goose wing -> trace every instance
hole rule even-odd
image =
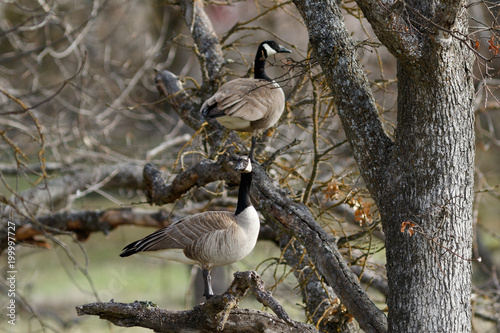
[[[241,118],[248,121],[256,121],[267,117],[269,112],[273,112],[278,109],[280,115],[284,108],[284,95],[282,90],[276,83],[258,79],[240,78],[231,81],[225,84],[208,100],[202,105],[202,110],[208,110],[205,116],[214,117],[225,115]]]
[[[135,253],[145,251],[156,251],[168,249],[184,249],[197,240],[203,238],[208,234],[217,233],[230,227],[235,221],[234,214],[230,212],[223,212],[211,211],[198,214],[184,218],[164,228],[158,230],[140,240],[127,245],[120,256],[128,256]]]

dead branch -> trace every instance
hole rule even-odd
[[[217,331],[230,333],[235,332],[318,332],[315,328],[309,325],[291,320],[284,310],[265,288],[263,281],[257,273],[252,271],[234,273],[235,278],[228,290],[224,294],[215,296],[208,301],[186,311],[173,311],[161,309],[150,302],[116,303],[112,300],[107,303],[95,303],[87,304],[75,307],[79,316],[88,315],[96,315],[111,322],[116,325],[127,327],[136,326],[149,328],[157,332],[172,332],[191,331],[212,332]],[[237,309],[236,307],[250,289],[259,301],[273,310],[277,315],[261,311],[246,309]]]
[[[49,233],[54,235],[70,233],[74,233],[79,241],[85,241],[93,232],[102,232],[106,234],[117,227],[123,225],[132,225],[154,227],[156,228],[168,225],[171,221],[170,217],[162,210],[155,212],[136,210],[129,208],[117,209],[90,211],[79,211],[63,212],[37,217],[35,222],[29,220],[16,222],[16,241],[46,247],[50,246],[45,241],[44,233]],[[6,242],[7,237],[0,238],[0,251],[4,250],[7,246]]]
[[[99,232],[106,234],[120,226],[131,225],[158,228],[167,226],[173,221],[180,219],[184,215],[174,214],[176,215],[168,214],[163,210],[159,210],[154,212],[137,209],[127,208],[90,211],[79,211],[63,212],[37,217],[35,223],[29,220],[23,221],[15,221],[16,225],[16,241],[19,243],[31,244],[43,247],[51,247],[46,241],[45,234],[48,233],[54,235],[74,233],[79,241],[85,241],[92,233]],[[266,225],[262,225],[259,235],[259,240],[266,240],[275,241],[277,237],[276,233]],[[7,237],[0,237],[0,252],[7,248]],[[0,236],[6,231],[0,230]]]
[[[236,173],[232,172],[227,159],[222,158],[217,162],[205,160],[193,166],[175,177],[171,184],[166,184],[165,180],[159,170],[151,164],[146,164],[143,171],[144,181],[146,188],[146,194],[149,204],[160,205],[172,202],[176,200],[190,189],[196,186],[204,186],[211,182],[223,179],[230,184],[238,184],[238,180]]]
[[[191,97],[184,89],[183,85],[178,76],[168,71],[156,71],[155,78],[157,89],[161,96],[165,97],[166,99],[177,113],[181,116],[182,120],[189,126],[194,129],[199,129],[204,121],[199,109],[199,105],[193,101]]]
[[[91,232],[100,231],[107,232],[115,227],[111,224],[101,222],[103,218],[110,218],[116,214],[103,212],[90,212],[50,214],[41,215],[46,211],[50,211],[52,206],[65,204],[69,197],[79,191],[91,191],[91,187],[103,189],[112,189],[117,188],[138,190],[144,187],[139,166],[131,164],[118,164],[85,169],[74,170],[41,186],[34,187],[21,193],[13,195],[10,200],[5,199],[5,205],[0,205],[0,221],[10,221],[16,223],[16,240],[30,242],[42,246],[46,245],[44,241],[36,238],[42,233],[47,232],[54,234],[69,232],[75,232],[78,239],[86,239]],[[6,224],[1,224],[0,229],[0,253],[6,248],[7,232]]]
[[[80,169],[69,172],[60,177],[46,183],[46,185],[32,188],[14,196],[10,202],[10,206],[3,207],[0,211],[0,215],[3,219],[16,220],[22,219],[20,215],[27,217],[34,216],[42,210],[66,201],[70,195],[80,191],[88,190],[91,185],[99,184],[99,188],[109,189],[113,188],[142,189],[143,185],[140,169],[138,165],[124,163],[124,164],[100,166],[96,168]],[[19,214],[14,211],[15,209]]]
[[[179,3],[186,24],[195,43],[195,50],[203,66],[202,70],[205,82],[208,81],[213,82],[220,73],[224,60],[222,49],[219,43],[219,40],[214,30],[211,22],[204,10],[204,6],[203,1],[199,0],[192,1],[190,0],[181,0]]]
[[[358,328],[352,321],[352,316],[347,312],[345,307],[339,302],[337,297],[332,288],[323,279],[311,261],[304,247],[300,241],[286,234],[282,234],[279,240],[280,244],[280,248],[284,249],[283,256],[287,264],[293,268],[293,273],[297,279],[297,284],[299,285],[308,318],[319,330],[326,332],[357,332]]]

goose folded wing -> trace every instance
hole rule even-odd
[[[215,231],[227,229],[233,222],[234,214],[229,212],[215,212],[211,211],[190,216],[180,220],[164,228],[158,230],[139,241],[135,246],[138,251],[155,251],[167,249],[184,249],[195,241]]]
[[[254,121],[262,119],[269,112],[275,107],[277,100],[282,106],[284,102],[283,94],[281,90],[275,83],[263,80],[251,79],[237,79],[221,87],[217,93],[212,97],[217,104],[217,109],[223,110],[226,115],[234,117],[238,117],[248,121]]]
[[[218,266],[222,263],[226,264],[225,260],[230,260],[226,263],[231,263],[235,261],[228,258],[228,252],[232,252],[229,249],[232,243],[231,237],[237,228],[233,226],[232,228],[224,230],[215,230],[209,233],[205,234],[201,237],[195,240],[188,246],[184,250],[184,254],[189,258],[198,262],[210,265],[211,266],[215,264]]]

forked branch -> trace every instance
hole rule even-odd
[[[172,311],[159,308],[151,302],[116,303],[112,300],[107,303],[95,303],[87,304],[75,307],[79,316],[88,315],[96,315],[103,319],[107,320],[118,326],[128,327],[135,326],[148,328],[158,332],[169,332],[192,331],[212,332],[216,331],[231,332],[297,332],[312,333],[318,331],[312,326],[291,320],[282,307],[265,288],[264,284],[260,276],[253,271],[235,273],[233,282],[229,288],[224,294],[215,296],[208,301],[186,311]],[[249,290],[253,293],[260,302],[274,311],[276,315],[261,311],[245,309],[237,309],[237,305],[245,296]]]

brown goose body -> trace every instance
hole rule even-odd
[[[247,78],[240,78],[231,81],[220,87],[218,91],[203,104],[201,110],[207,110],[204,115],[207,117],[217,118],[218,122],[225,127],[233,130],[245,132],[258,132],[272,127],[280,118],[285,106],[285,97],[283,91],[277,83],[263,79]]]
[[[255,57],[254,70],[254,78],[241,78],[233,80],[221,86],[217,92],[202,104],[201,111],[206,118],[215,118],[223,126],[230,129],[239,131],[252,133],[252,145],[250,151],[250,159],[253,159],[253,152],[257,135],[261,132],[275,125],[283,113],[285,104],[285,97],[283,91],[279,85],[266,75],[265,70],[265,65],[267,57],[273,54],[280,53],[290,53],[291,51],[281,46],[274,41],[264,41],[259,46]]]
[[[243,211],[237,218],[234,213],[213,211],[201,213],[184,218],[143,238],[125,247],[121,256],[127,256],[139,252],[164,259],[192,265],[197,265],[203,269],[210,270],[211,268],[231,264],[247,256],[255,246],[260,226],[259,224],[249,222],[258,219],[257,211],[252,207],[247,211]]]
[[[124,248],[120,256],[126,257],[139,252],[168,260],[199,266],[203,271],[205,287],[205,295],[207,299],[213,296],[211,284],[210,271],[212,267],[227,265],[238,261],[248,255],[254,248],[257,240],[260,227],[260,220],[257,212],[250,202],[250,188],[252,180],[252,167],[250,159],[243,159],[236,167],[241,173],[237,207],[234,213],[228,212],[210,211],[197,214],[184,218],[141,239],[131,243]]]

